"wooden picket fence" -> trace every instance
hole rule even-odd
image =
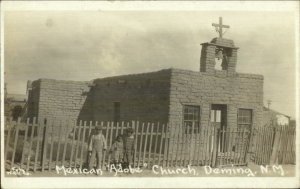
[[[110,149],[116,137],[124,134],[126,128],[133,128],[135,137],[134,167],[138,166],[149,167],[154,164],[161,165],[166,165],[167,152],[166,147],[168,140],[166,136],[167,128],[168,124],[152,123],[140,123],[136,121],[115,123],[117,122],[109,122],[65,121],[52,119],[45,121],[39,121],[38,123],[34,117],[32,120],[28,119],[26,123],[21,122],[21,118],[17,121],[7,120],[5,125],[5,157],[7,169],[17,166],[23,168],[27,171],[47,170],[52,171],[56,165],[61,166],[79,168],[83,168],[87,166],[88,154],[88,141],[96,126],[102,126],[102,133],[105,137],[107,141],[108,149],[104,152],[102,162],[102,167],[108,166],[112,159]]]
[[[219,131],[219,139],[218,144],[219,142],[217,153],[217,157],[218,159],[217,164],[222,166],[235,165],[245,165],[249,162],[247,162],[249,148],[251,137],[251,131],[245,128],[239,129],[234,128],[234,129],[230,128],[228,129],[224,129]]]
[[[103,122],[81,121],[61,120],[51,119],[38,121],[34,118],[23,122],[19,118],[18,121],[5,120],[5,168],[19,167],[29,171],[49,171],[54,170],[56,166],[61,166],[77,168],[83,168],[87,167],[88,155],[88,141],[96,126],[102,126],[102,134],[106,137],[108,148],[103,154],[102,165],[103,168],[109,165],[112,161],[110,149],[117,136],[125,133],[126,128],[130,128],[134,129],[135,147],[133,163],[135,167],[146,167],[150,168],[154,165],[159,165],[165,167],[174,167],[191,165],[196,166],[210,165],[211,166],[244,165],[248,163],[247,157],[251,138],[256,139],[255,148],[255,163],[260,164],[267,163],[274,152],[270,150],[276,142],[279,146],[276,155],[278,162],[287,163],[295,159],[294,143],[291,136],[295,137],[295,132],[287,129],[275,130],[275,134],[266,129],[251,131],[244,129],[230,128],[221,130],[216,127],[210,125],[206,126],[202,126],[194,132],[190,132],[183,129],[182,125],[176,125],[157,123],[143,123],[138,121],[122,122]],[[271,137],[280,135],[280,140],[275,142]],[[285,154],[290,151],[293,155]],[[194,131],[194,124],[191,130]]]
[[[239,165],[243,165],[247,164],[246,159],[250,138],[250,131],[246,129],[229,128],[225,129],[220,129],[214,126],[202,127],[194,133],[190,132],[192,134],[186,134],[181,125],[174,127],[178,129],[177,131],[175,128],[175,132],[171,133],[169,137],[170,139],[168,147],[168,157],[167,166],[184,166],[188,165],[201,166],[208,165],[214,167],[218,166]],[[194,126],[190,129],[194,130]]]
[[[254,133],[254,144],[255,146],[253,160],[256,164],[262,165],[275,164],[295,164],[296,158],[295,160],[296,140],[296,134],[295,127],[291,127],[287,125],[283,126],[278,126],[272,127],[257,128]]]

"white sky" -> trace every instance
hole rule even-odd
[[[295,18],[293,12],[256,12],[220,11],[216,12],[202,11],[163,11],[157,12],[149,11],[139,12],[121,11],[117,12],[89,11],[75,12],[69,11],[59,12],[34,11],[24,12],[6,12],[4,16],[4,48],[6,80],[9,93],[15,93],[26,94],[26,80],[35,80],[41,78],[47,78],[84,81],[114,75],[154,71],[171,67],[198,71],[201,47],[200,43],[207,42],[218,35],[210,24],[218,22],[218,17],[223,16],[223,23],[230,26],[224,37],[234,40],[235,45],[239,47],[237,68],[238,72],[261,74],[265,76],[264,87],[265,105],[268,99],[272,100],[272,108],[295,118]]]

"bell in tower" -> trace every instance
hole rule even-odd
[[[200,62],[200,72],[205,72],[209,74],[214,74],[219,71],[228,73],[226,74],[229,75],[234,75],[236,70],[237,54],[237,50],[238,48],[234,46],[234,44],[233,40],[223,38],[224,32],[223,33],[223,28],[229,28],[229,26],[227,25],[223,25],[222,22],[222,17],[220,17],[219,20],[219,24],[212,24],[215,28],[216,26],[216,30],[219,34],[219,38],[218,36],[210,41],[212,42],[200,44],[202,45],[201,57]]]
[[[225,62],[225,60],[223,56],[224,56],[223,53],[223,49],[221,48],[216,48],[215,61],[215,69],[218,70],[223,70]]]

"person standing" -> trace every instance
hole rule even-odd
[[[96,158],[97,160],[97,164],[96,168],[99,169],[101,168],[101,162],[103,154],[103,152],[107,149],[107,145],[106,140],[104,136],[101,131],[102,130],[101,126],[96,126],[95,133],[94,135],[93,133],[90,139],[89,146],[88,151],[89,149],[90,158],[89,165],[89,169],[93,169],[95,161]]]
[[[128,128],[126,131],[126,134],[123,139],[124,149],[124,162],[129,166],[133,167],[133,163],[134,159],[133,160],[135,148],[135,143],[134,132],[132,128]]]
[[[123,163],[124,146],[123,144],[122,135],[118,135],[116,139],[111,147],[110,152],[112,155],[113,162],[112,163],[116,165],[118,165],[122,163]]]

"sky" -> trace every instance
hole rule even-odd
[[[268,100],[272,100],[271,108],[295,118],[295,23],[293,12],[275,11],[254,12],[222,11],[215,12],[211,11],[60,11],[12,11],[4,13],[4,46],[5,80],[7,84],[8,93],[26,94],[26,86],[27,80],[35,80],[41,78],[47,78],[63,80],[88,81],[93,79],[116,75],[147,72],[170,68],[175,68],[199,71],[200,61],[201,43],[208,42],[218,35],[211,23],[217,23],[219,16],[223,16],[223,23],[230,26],[223,38],[233,39],[238,49],[237,72],[260,74],[264,75],[264,101],[266,106]]]

